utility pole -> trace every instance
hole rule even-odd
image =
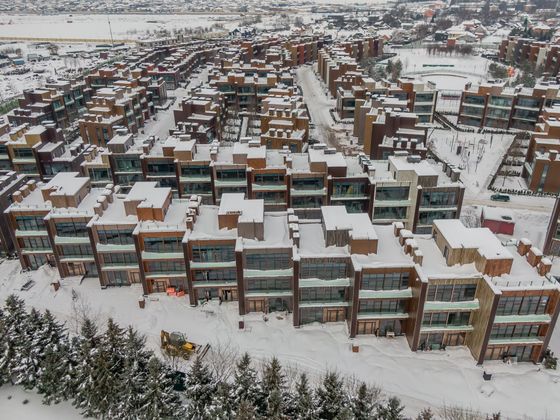
[[[109,29],[110,33],[111,43],[112,48],[114,48],[114,41],[112,31],[110,19],[109,15],[108,17],[108,21]]]

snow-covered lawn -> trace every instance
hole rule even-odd
[[[54,405],[46,406],[41,403],[41,396],[33,391],[26,391],[20,386],[13,387],[8,385],[0,386],[0,418],[5,419],[36,420],[76,420],[84,418],[73,408],[70,402],[64,402]]]
[[[454,348],[443,351],[411,353],[404,338],[389,339],[372,337],[365,337],[354,340],[360,347],[360,353],[352,353],[345,323],[305,326],[295,330],[290,314],[271,314],[266,322],[260,313],[244,317],[246,328],[243,332],[238,329],[237,303],[225,303],[220,306],[216,301],[197,308],[189,307],[187,298],[169,297],[161,294],[153,295],[144,309],[140,309],[137,302],[141,292],[139,285],[101,290],[96,279],[85,279],[81,285],[74,279],[64,280],[58,292],[54,292],[50,284],[57,276],[55,269],[45,268],[29,273],[20,273],[18,261],[5,261],[0,267],[0,300],[14,292],[24,298],[28,305],[43,309],[49,308],[73,330],[78,313],[88,312],[99,323],[111,316],[122,325],[132,324],[148,337],[147,344],[156,350],[159,346],[159,334],[161,329],[184,332],[194,342],[216,346],[220,343],[228,343],[241,351],[249,351],[254,358],[263,360],[275,355],[286,365],[307,370],[315,380],[327,369],[332,369],[382,387],[387,393],[399,396],[407,407],[407,413],[412,416],[425,406],[459,405],[470,407],[489,413],[499,411],[504,415],[513,417],[554,418],[560,411],[559,386],[560,373],[542,370],[533,364],[505,365],[500,362],[487,363],[484,367],[478,367],[466,348]],[[27,292],[20,292],[20,287],[31,276],[37,284]],[[492,382],[485,382],[482,378],[483,369],[494,374]],[[72,290],[78,297],[74,302]]]
[[[441,159],[455,165],[461,169],[461,179],[466,187],[467,197],[474,196],[487,189],[491,178],[498,168],[504,155],[513,141],[514,136],[506,134],[492,134],[466,133],[440,129],[435,129],[429,132],[428,143],[432,152]]]

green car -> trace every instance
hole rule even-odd
[[[498,194],[500,193],[491,195],[491,200],[496,201],[509,202],[510,200],[510,196],[506,194]]]

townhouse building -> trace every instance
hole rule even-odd
[[[527,180],[527,188],[536,192],[559,193],[560,189],[560,182],[558,179],[560,167],[558,157],[558,152],[560,149],[560,107],[556,106],[544,107],[538,123],[535,125],[535,129],[531,136],[522,172],[522,176]]]
[[[557,76],[560,64],[559,58],[560,52],[560,46],[554,43],[543,41],[538,41],[534,39],[511,36],[506,39],[502,40],[498,52],[498,59],[503,62],[512,65],[519,66],[525,63],[529,63],[534,69],[541,68],[543,72],[550,76]]]
[[[458,119],[458,123],[478,127],[485,127],[503,129],[516,129],[530,131],[534,130],[544,107],[554,104],[557,100],[559,86],[555,84],[539,84],[532,88],[511,88],[505,87],[505,82],[489,82],[476,86],[468,84],[462,93]]]

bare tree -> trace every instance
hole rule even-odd
[[[227,342],[217,342],[212,344],[212,346],[205,359],[215,378],[219,381],[228,381],[232,376],[235,369],[235,365],[240,353],[239,348],[235,346],[229,341]]]

